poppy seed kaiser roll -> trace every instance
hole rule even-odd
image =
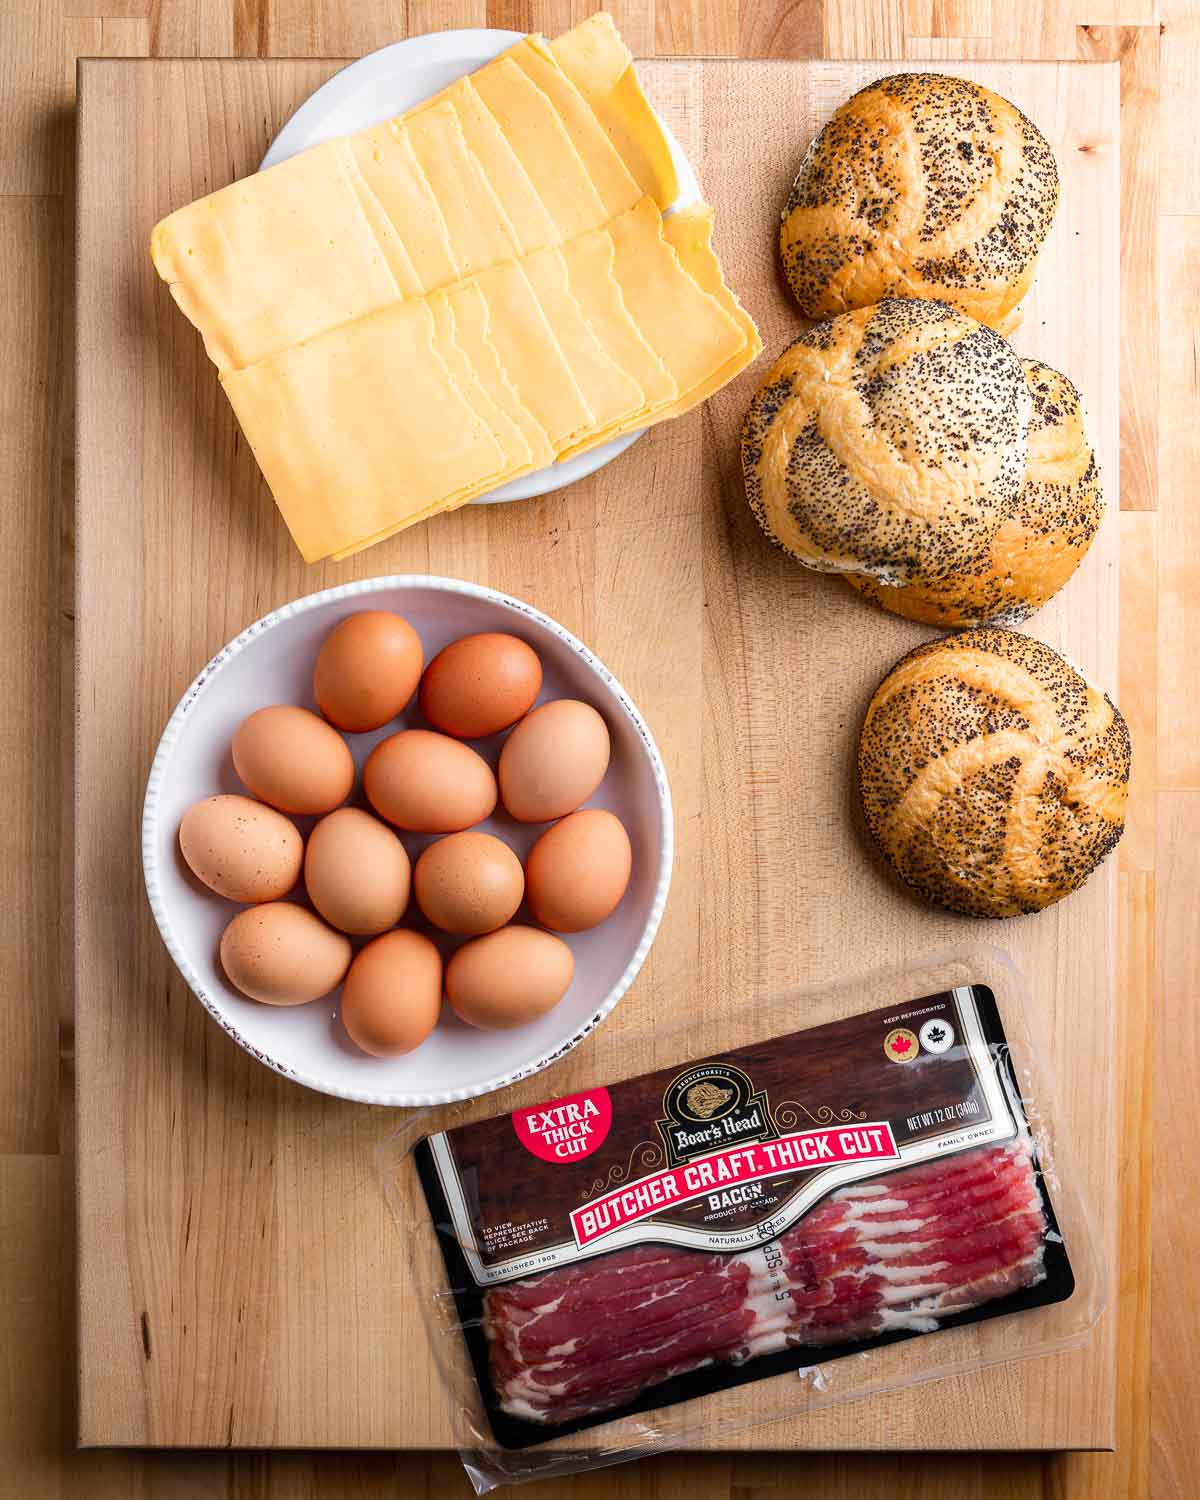
[[[806,566],[822,571],[866,574],[890,585],[923,584],[966,571],[986,550],[1015,503],[1024,475],[1031,399],[1020,361],[999,334],[946,304],[916,299],[892,299],[813,326],[798,337],[774,365],[751,403],[742,431],[742,456],[747,498],[766,535]]]
[[[802,312],[810,318],[825,318],[893,296],[931,297],[948,301],[976,318],[1007,333],[1020,318],[1013,312],[1032,282],[1035,263],[1056,211],[1060,185],[1053,153],[1038,129],[1006,99],[967,79],[917,72],[883,78],[856,93],[837,110],[806,153],[782,214],[780,248],[785,274]]]
[[[892,613],[948,629],[985,623],[1016,624],[1029,617],[1067,582],[1089,549],[1105,510],[1095,456],[1084,426],[1082,406],[1078,391],[1064,375],[1035,360],[1021,361],[1032,400],[1025,476],[1013,506],[986,550],[964,572],[939,580],[894,587],[863,576],[847,575],[847,582]]]
[[[866,824],[885,859],[916,892],[937,905],[974,916],[1003,917],[1038,911],[1081,887],[1123,833],[1131,753],[1128,731],[1120,712],[1053,649],[1021,633],[984,627],[932,642],[906,655],[879,686],[868,708],[860,740],[858,776]]]

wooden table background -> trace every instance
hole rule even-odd
[[[1122,62],[1123,299],[1125,305],[1122,436],[1122,664],[1119,699],[1139,746],[1133,814],[1120,853],[1120,971],[1125,1088],[1121,1102],[1120,1433],[1117,1455],[935,1457],[677,1456],[526,1493],[715,1497],[776,1492],[830,1496],[1183,1497],[1200,1490],[1195,1441],[1200,1429],[1200,1256],[1197,1252],[1194,1151],[1200,1116],[1191,1070],[1200,1035],[1200,754],[1200,515],[1192,496],[1200,450],[1197,320],[1200,313],[1200,155],[1195,151],[1195,90],[1200,84],[1200,7],[1195,0],[914,0],[720,4],[703,0],[633,0],[611,7],[636,53],[929,59],[1114,58]],[[352,56],[407,34],[455,24],[561,31],[592,4],[389,0],[0,0],[0,102],[7,128],[0,140],[0,347],[7,357],[0,380],[0,541],[9,566],[0,603],[0,761],[5,811],[0,827],[0,976],[6,998],[0,1086],[0,1495],[28,1497],[300,1497],[462,1495],[468,1491],[455,1457],[74,1454],[70,925],[72,678],[72,115],[75,57],[94,55]]]

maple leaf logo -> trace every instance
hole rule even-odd
[[[941,1042],[945,1038],[946,1032],[941,1026],[934,1026],[929,1029],[928,1035],[931,1041],[936,1044]]]
[[[916,1035],[908,1028],[897,1028],[889,1032],[884,1042],[884,1052],[889,1060],[896,1063],[902,1063],[912,1060],[918,1055],[919,1047]]]

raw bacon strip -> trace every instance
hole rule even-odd
[[[741,1307],[745,1301],[745,1285],[749,1278],[748,1268],[726,1266],[718,1273],[681,1284],[678,1289],[637,1310],[637,1326],[642,1340],[654,1339],[678,1328],[697,1326]],[[555,1319],[548,1319],[554,1330],[546,1333],[540,1324],[513,1337],[513,1330],[504,1330],[501,1336],[505,1347],[525,1364],[534,1365],[545,1359],[586,1363],[626,1352],[629,1342],[629,1323],[624,1317],[600,1317],[588,1327],[578,1324],[565,1328]]]
[[[499,1291],[489,1296],[488,1316],[499,1337],[519,1348],[527,1360],[534,1360],[542,1352],[565,1343],[579,1341],[614,1325],[626,1329],[632,1320],[643,1326],[653,1326],[675,1311],[706,1301],[724,1277],[722,1265],[714,1265],[712,1256],[700,1256],[696,1268],[679,1275],[674,1267],[660,1272],[661,1279],[632,1287],[620,1282],[608,1296],[586,1304],[569,1292],[545,1301],[540,1308],[512,1307]]]
[[[623,1286],[652,1285],[667,1273],[663,1268],[669,1267],[672,1275],[703,1269],[711,1258],[701,1252],[685,1252],[654,1246],[639,1246],[602,1261],[589,1261],[579,1265],[552,1269],[536,1277],[507,1284],[494,1294],[507,1306],[537,1309],[543,1305],[548,1296],[566,1296],[569,1306],[580,1306],[605,1299]]]
[[[683,1328],[628,1349],[623,1355],[598,1364],[555,1369],[552,1364],[513,1371],[511,1367],[495,1370],[505,1384],[505,1409],[539,1420],[565,1421],[557,1412],[566,1403],[592,1410],[606,1410],[617,1404],[613,1394],[656,1384],[683,1370],[706,1364],[744,1341],[753,1317],[752,1311],[743,1305],[715,1322]],[[542,1414],[552,1410],[552,1417]]]
[[[893,1330],[933,1331],[939,1317],[972,1308],[1041,1281],[1046,1222],[1026,1142],[1007,1146],[981,1148],[837,1190],[781,1236],[769,1263],[762,1248],[733,1256],[642,1245],[495,1288],[485,1295],[484,1320],[494,1387],[504,1410],[531,1421],[557,1425],[623,1406],[649,1387],[718,1360],[736,1364],[787,1348],[845,1343]]]

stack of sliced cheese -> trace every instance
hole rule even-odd
[[[532,470],[686,411],[734,376],[762,349],[755,326],[726,286],[711,244],[712,210],[701,203],[663,215],[679,192],[662,125],[643,96],[628,52],[607,15],[599,14],[551,44],[534,35],[402,117],[317,147],[178,210],[155,227],[151,246],[155,267],[198,330],[296,543],[307,561],[347,555]]]

